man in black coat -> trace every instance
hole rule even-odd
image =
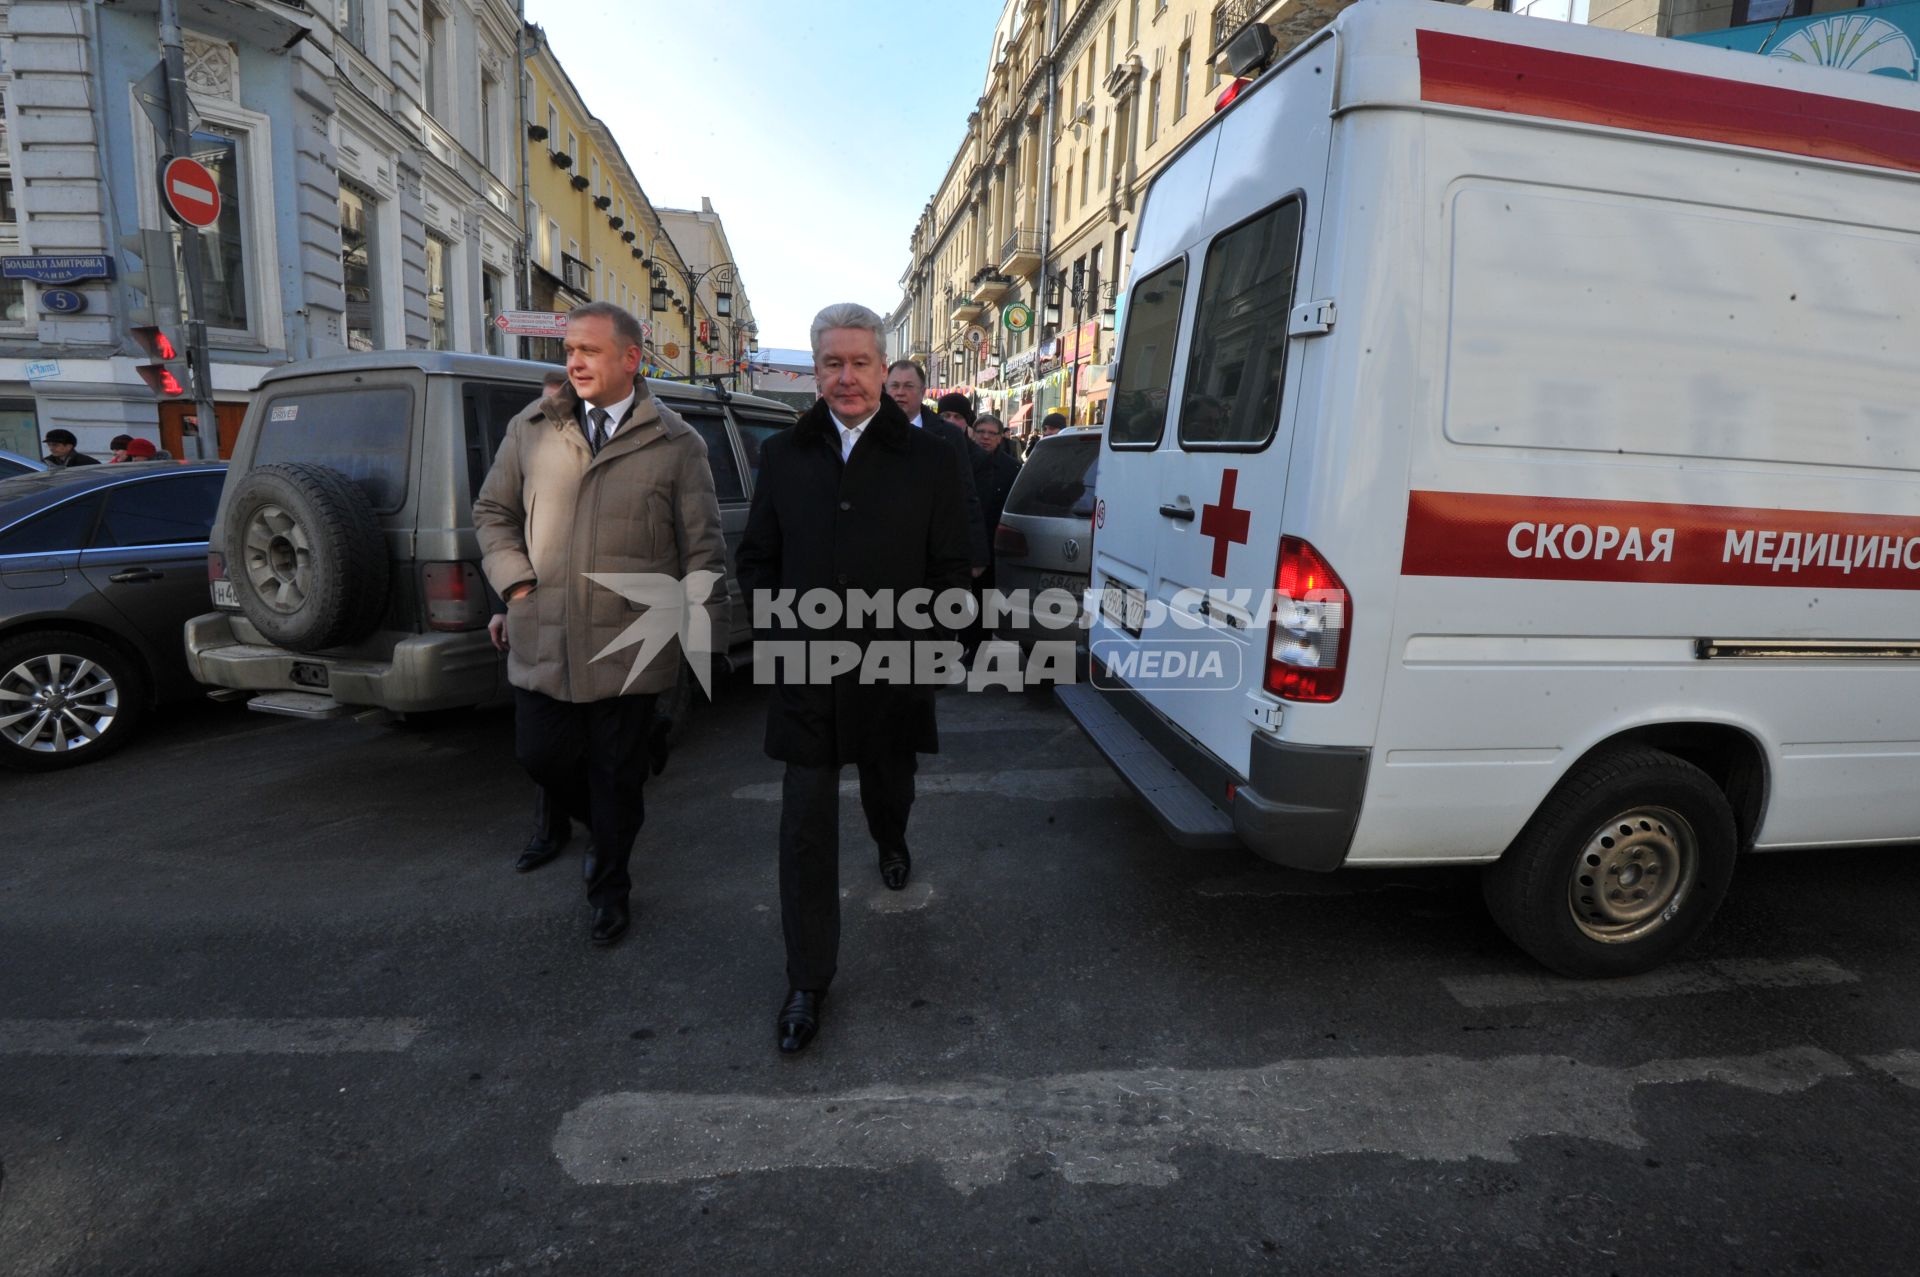
[[[776,1020],[779,1048],[786,1053],[802,1051],[817,1031],[822,1002],[836,970],[839,935],[838,814],[840,769],[850,762],[858,767],[862,802],[886,887],[904,888],[912,865],[904,834],[913,799],[916,754],[938,751],[933,685],[915,685],[912,652],[939,636],[911,628],[911,591],[964,590],[969,581],[970,539],[962,462],[946,444],[912,425],[885,392],[884,321],[864,306],[846,302],[820,311],[812,327],[815,375],[823,397],[791,428],[765,440],[748,525],[737,555],[739,581],[754,610],[757,641],[795,643],[814,653],[858,650],[862,662],[824,681],[811,681],[808,669],[784,664],[769,703],[765,751],[785,764],[779,833],[781,902],[789,991]],[[897,609],[890,623],[844,614],[826,630],[803,629],[801,600],[815,590],[844,602],[852,591],[888,599]],[[881,680],[867,657],[904,648],[911,656]],[[784,597],[788,611],[769,605]]]
[[[928,379],[918,363],[902,360],[889,365],[885,392],[900,408],[912,426],[946,442],[963,461],[966,474],[966,504],[969,527],[982,521],[979,486],[988,475],[966,429],[945,419],[923,402]],[[983,534],[970,534],[972,576],[979,577],[992,565],[991,530]]]

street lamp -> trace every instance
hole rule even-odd
[[[697,374],[695,329],[695,319],[699,306],[698,292],[701,284],[711,277],[714,281],[715,313],[719,319],[730,318],[732,311],[733,289],[738,283],[737,267],[730,260],[717,263],[697,273],[692,273],[671,259],[655,258],[655,264],[673,269],[687,285],[690,305],[687,310],[689,335],[688,348],[688,377],[691,381]],[[658,300],[665,294],[662,286],[656,285],[654,291],[655,309],[665,309]],[[664,279],[664,274],[656,269],[656,278]]]

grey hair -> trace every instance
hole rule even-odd
[[[831,329],[863,329],[872,332],[877,348],[884,358],[885,346],[885,321],[874,311],[858,303],[844,302],[827,306],[815,316],[809,333],[813,356],[818,359],[824,334]]]
[[[600,317],[610,320],[617,335],[628,344],[635,347],[644,348],[644,335],[640,323],[633,314],[618,305],[607,302],[591,302],[573,308],[568,313],[569,322],[576,319]]]

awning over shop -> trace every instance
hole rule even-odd
[[[1034,404],[1030,401],[1022,406],[1011,418],[1007,423],[1008,431],[1018,432],[1031,420]]]

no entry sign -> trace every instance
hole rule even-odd
[[[218,219],[221,208],[221,197],[215,177],[206,166],[188,156],[168,159],[162,167],[161,192],[164,205],[170,216],[182,224],[198,229],[210,228]]]

